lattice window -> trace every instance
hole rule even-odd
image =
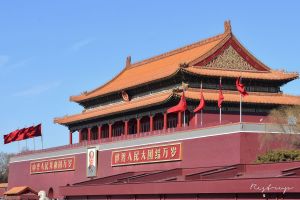
[[[128,134],[136,134],[137,132],[137,123],[136,119],[131,119],[130,121],[129,119],[128,126]]]
[[[109,136],[109,127],[107,124],[102,126],[101,134],[101,138],[108,138]]]
[[[93,127],[91,130],[91,140],[97,140],[98,138],[98,127]]]
[[[149,132],[150,130],[150,119],[147,115],[146,117],[143,117],[140,122],[141,124],[141,128],[140,132]]]
[[[169,114],[168,117],[168,128],[176,128],[177,126],[178,121],[177,120],[177,113],[171,113],[173,114]]]
[[[161,114],[156,114],[153,119],[154,126],[154,130],[162,130],[163,128],[164,122],[163,115]]]

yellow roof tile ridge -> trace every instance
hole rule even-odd
[[[184,46],[168,52],[163,53],[153,57],[136,62],[127,67],[127,69],[130,69],[136,67],[152,62],[168,57],[185,51],[201,46],[215,41],[226,37],[226,36],[231,33],[225,32],[226,33],[219,34],[215,36],[210,37],[206,39]]]
[[[131,63],[131,56],[127,57],[126,60],[126,64],[125,66],[118,74],[101,86],[89,91],[85,91],[78,95],[74,95],[70,96],[69,100],[72,101],[76,102],[80,102],[83,100],[76,99],[83,96],[87,96],[100,89],[104,87],[111,82],[118,78],[122,74],[126,71],[135,67],[137,67],[164,58],[195,48],[215,41],[221,39],[227,38],[231,36],[232,35],[230,21],[225,21],[224,25],[225,29],[224,33],[204,39],[199,41],[168,52],[152,57],[143,60],[135,63]]]

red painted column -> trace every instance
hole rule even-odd
[[[91,141],[91,128],[88,128],[88,141]]]
[[[141,133],[140,132],[140,118],[137,118],[137,134]]]
[[[79,137],[79,143],[82,141],[81,130],[78,130],[79,134],[78,133]]]
[[[150,131],[151,133],[154,129],[153,124],[153,117],[154,116],[150,115]]]
[[[100,124],[98,127],[98,139],[100,142],[101,138],[101,132],[102,126]]]
[[[177,126],[178,128],[182,127],[182,112],[178,112],[178,116],[177,121],[178,121]]]
[[[109,138],[112,138],[112,124],[109,124]]]
[[[69,144],[73,144],[73,138],[72,140],[73,133],[74,132],[70,131],[69,136]]]
[[[166,130],[167,128],[167,113],[164,113],[164,125],[163,129]]]
[[[128,134],[128,120],[125,120],[124,124],[125,122],[124,131],[124,135],[127,136]]]

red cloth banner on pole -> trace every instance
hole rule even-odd
[[[182,112],[184,112],[187,108],[187,103],[186,101],[184,91],[181,97],[180,101],[176,106],[172,107],[167,110],[167,113]]]
[[[7,144],[12,142],[15,141],[15,140],[18,136],[19,129],[16,130],[8,134],[4,135],[4,144]]]
[[[218,103],[218,107],[221,108],[222,106],[222,102],[224,101],[224,97],[222,91],[222,85],[220,80],[219,89],[219,94]]]
[[[32,126],[27,128],[18,129],[6,135],[4,135],[4,144],[7,144],[15,141],[19,141],[24,140],[30,138],[41,136],[42,136],[41,129],[41,124],[40,124],[36,126]]]
[[[202,89],[201,90],[200,98],[200,102],[198,106],[198,107],[195,108],[193,112],[195,113],[204,109],[205,105],[205,101]]]
[[[28,128],[23,128],[19,130],[17,138],[16,137],[14,141],[20,141],[26,139],[26,133]]]
[[[42,136],[41,128],[41,124],[38,125],[32,128],[34,129],[28,133],[27,133],[26,137],[28,138],[39,137],[37,136]]]
[[[220,76],[219,87],[219,92],[218,105],[220,114],[219,117],[219,122],[221,125],[222,121],[222,104],[224,100],[224,98],[222,90],[222,79]]]
[[[241,83],[241,77],[238,77],[236,81],[236,87],[239,92],[243,97],[248,95],[248,94],[245,88],[244,84]]]

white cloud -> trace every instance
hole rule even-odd
[[[16,97],[20,97],[31,96],[38,95],[52,89],[57,87],[61,85],[61,82],[57,81],[53,82],[52,82],[39,85],[34,86],[30,88],[26,89],[22,91],[16,93],[12,95]]]
[[[78,41],[69,47],[68,50],[72,52],[76,52],[83,48],[84,47],[90,44],[96,40],[91,38],[86,38],[88,39],[85,39]]]

